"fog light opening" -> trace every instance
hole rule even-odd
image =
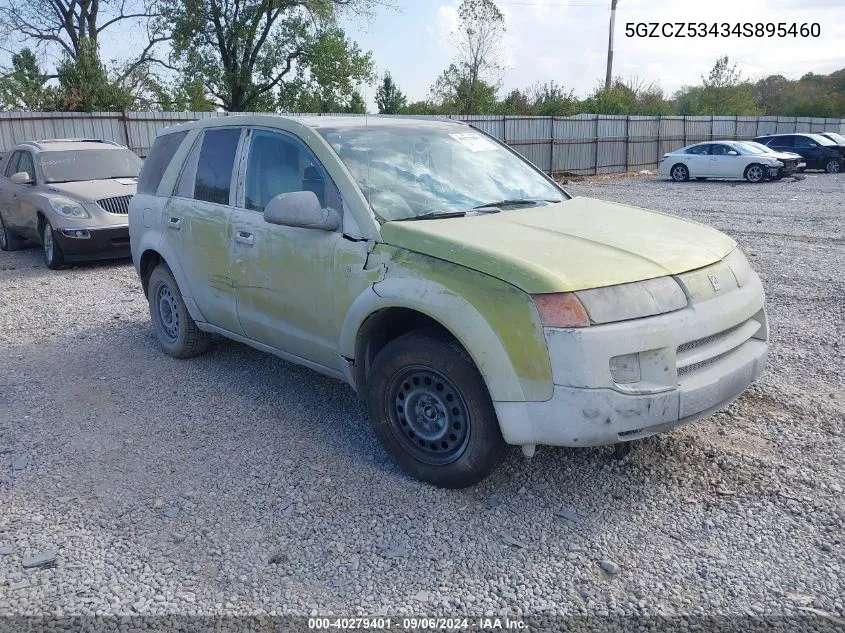
[[[640,382],[641,378],[639,354],[637,353],[616,356],[610,359],[610,373],[615,383],[622,384],[626,384]]]
[[[71,238],[80,239],[86,239],[90,238],[90,233],[88,230],[76,229],[66,229],[61,232],[66,236]]]

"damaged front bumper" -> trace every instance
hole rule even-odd
[[[494,402],[504,438],[509,444],[522,445],[594,446],[633,440],[669,430],[717,411],[739,396],[764,370],[768,352],[768,328],[762,286],[757,276],[753,275],[747,284],[726,294],[672,313],[624,322],[579,329],[546,329],[555,383],[552,399],[541,402]],[[612,360],[622,357],[636,359],[636,379],[620,384]]]

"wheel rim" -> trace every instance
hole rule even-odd
[[[158,319],[161,326],[161,329],[165,336],[171,343],[176,341],[178,337],[180,324],[177,300],[174,294],[168,285],[164,284],[158,287],[157,296],[157,303]]]
[[[825,170],[829,173],[838,173],[840,170],[840,165],[838,161],[830,161],[827,165]]]
[[[49,224],[45,224],[43,231],[43,246],[46,259],[48,262],[52,262],[54,257],[54,244],[52,230]]]
[[[672,176],[674,180],[678,181],[686,179],[686,169],[682,166],[678,166],[673,168],[672,172]]]
[[[763,169],[755,164],[748,169],[748,179],[753,182],[757,182],[763,179]]]
[[[457,460],[465,451],[470,435],[470,419],[464,399],[452,383],[439,372],[423,366],[416,366],[402,369],[390,380],[386,393],[391,429],[404,449],[417,459],[431,465],[445,465]]]

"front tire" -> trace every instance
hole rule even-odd
[[[148,287],[148,300],[153,328],[160,344],[166,353],[173,357],[183,359],[199,355],[206,351],[210,343],[210,335],[198,328],[194,320],[190,317],[177,284],[167,264],[159,264],[151,274]]]
[[[681,164],[676,164],[671,168],[670,173],[671,178],[676,182],[681,182],[689,180],[689,170],[685,165]]]
[[[835,159],[831,159],[826,163],[825,168],[826,173],[840,173],[842,168],[841,161]]]
[[[744,175],[745,179],[750,183],[758,183],[764,181],[767,173],[764,167],[758,164],[751,164],[746,169]]]
[[[55,233],[49,221],[44,218],[41,228],[42,252],[45,265],[52,270],[56,270],[61,269],[64,265],[64,257],[60,246],[55,238]]]
[[[373,429],[385,449],[395,462],[412,476],[440,487],[449,488],[463,488],[481,481],[498,465],[505,447],[493,404],[481,375],[465,350],[453,339],[433,333],[417,331],[399,337],[390,342],[376,355],[367,378],[367,406]]]
[[[6,225],[1,214],[0,217],[0,251],[12,251],[20,249],[23,243],[22,239],[12,234]]]

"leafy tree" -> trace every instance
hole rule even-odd
[[[120,62],[115,78],[120,82],[140,68],[167,64],[159,55],[162,45],[169,40],[166,23],[162,21],[157,0],[0,0],[0,36],[8,47],[30,46],[37,52],[65,58],[75,62],[80,56],[89,58],[92,50],[97,50],[102,34],[123,28],[145,36],[143,47]]]
[[[410,103],[403,109],[402,114],[415,115],[436,115],[443,114],[439,106],[427,100],[422,100]]]
[[[439,77],[431,89],[431,97],[447,110],[463,114],[481,113],[490,111],[495,107],[496,97],[504,69],[500,56],[501,40],[505,31],[504,16],[492,0],[463,0],[458,9],[460,24],[458,31],[453,34],[457,49],[456,59]]]
[[[685,115],[753,115],[759,112],[756,101],[754,87],[750,82],[743,80],[735,64],[731,66],[727,55],[718,59],[707,77],[702,77],[702,85],[693,87],[685,86],[676,93],[675,98],[679,113]]]
[[[610,88],[606,89],[603,84],[597,85],[593,92],[581,103],[581,111],[591,113],[621,115],[664,115],[673,113],[672,104],[664,98],[663,92],[656,84],[644,82],[635,77],[625,80],[617,76],[612,83]]]
[[[67,54],[57,69],[59,85],[57,93],[57,109],[67,111],[118,111],[130,109],[133,103],[133,97],[130,91],[116,81],[110,80],[104,66],[100,61],[96,44],[92,41],[83,40],[80,44],[75,58]]]
[[[357,114],[367,114],[367,109],[366,102],[361,94],[358,90],[354,90],[350,96],[349,103],[344,107],[343,112]]]
[[[537,115],[550,116],[568,116],[576,114],[578,102],[574,95],[573,91],[566,92],[564,88],[553,81],[543,84],[537,84],[528,92],[531,94],[532,108],[533,113]]]
[[[363,54],[334,23],[339,6],[358,11],[367,8],[372,0],[161,0],[166,3],[164,13],[169,23],[173,25],[173,52],[185,74],[202,80],[208,91],[224,109],[231,111],[249,111],[273,109],[277,105],[289,108],[304,93],[314,93],[316,85],[320,88],[318,99],[327,103],[339,95],[349,98],[354,82],[372,71],[370,53]]]
[[[380,114],[398,114],[406,107],[406,98],[393,79],[389,72],[385,72],[382,82],[377,91],[376,96],[376,103]]]
[[[12,71],[0,79],[0,109],[9,110],[35,111],[49,109],[54,99],[53,91],[46,86],[47,77],[40,69],[33,52],[29,48],[25,48],[18,53],[12,55]]]

